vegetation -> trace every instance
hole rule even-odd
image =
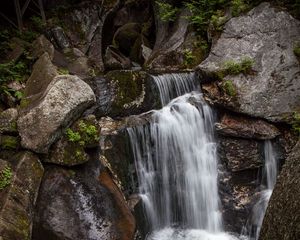
[[[68,141],[75,143],[79,143],[79,145],[84,146],[88,145],[89,143],[94,142],[99,140],[98,131],[95,125],[87,123],[85,123],[82,119],[75,128],[77,129],[75,130],[70,129],[72,128],[68,128],[66,131],[66,135],[68,139]]]
[[[188,49],[185,49],[184,54],[184,65],[187,67],[191,66],[194,62],[196,57],[194,56],[192,51]]]
[[[8,166],[6,166],[0,173],[0,190],[2,190],[8,186],[9,185],[10,185],[12,178],[12,171],[10,167]]]
[[[172,6],[171,4],[158,1],[156,1],[157,6],[158,4],[159,10],[159,15],[161,20],[167,22],[171,22],[176,20],[177,14],[179,10],[178,8]]]
[[[250,7],[247,3],[246,4],[244,0],[233,0],[231,1],[232,9],[232,15],[235,17],[240,15],[240,14],[245,12],[250,9]]]
[[[241,73],[248,74],[249,74],[252,69],[254,62],[254,60],[248,57],[244,57],[241,61],[242,62],[237,62],[233,60],[229,60],[225,62],[224,63],[224,74],[227,75],[236,75]]]
[[[231,80],[226,80],[223,84],[223,86],[222,86],[226,94],[227,94],[232,97],[235,97],[237,95],[237,91],[236,88]]]
[[[294,48],[293,51],[295,55],[299,58],[300,58],[300,43],[298,42]]]
[[[295,112],[293,116],[292,127],[294,131],[300,135],[300,114],[296,112]]]
[[[58,73],[61,75],[68,75],[69,74],[69,70],[65,68],[58,68]]]

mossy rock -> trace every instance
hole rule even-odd
[[[12,108],[6,110],[5,111],[0,113],[0,133],[17,133],[17,121],[18,113],[16,109]]]
[[[20,146],[20,141],[19,137],[12,136],[6,135],[1,135],[0,138],[0,145],[1,149],[8,150],[14,150],[19,148]]]

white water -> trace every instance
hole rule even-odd
[[[213,126],[214,122],[212,110],[205,102],[200,92],[189,93],[170,101],[172,97],[193,91],[194,85],[194,74],[169,74],[155,77],[154,78],[160,90],[161,98],[164,107],[158,111],[154,111],[152,122],[149,126],[140,126],[128,129],[131,141],[138,175],[139,189],[152,230],[147,240],[226,240],[237,239],[223,232],[222,223],[222,217],[219,204],[216,145],[213,135]]]
[[[274,149],[270,141],[265,141],[264,148],[264,154],[265,162],[264,167],[263,180],[265,183],[261,185],[262,190],[260,194],[260,198],[254,206],[252,210],[251,217],[248,221],[247,225],[243,232],[244,235],[248,235],[249,239],[254,240],[258,240],[260,231],[263,221],[263,220],[268,203],[272,194],[273,189],[275,185],[278,172],[278,168]]]

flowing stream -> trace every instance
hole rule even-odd
[[[195,76],[191,72],[181,74],[166,74],[153,77],[159,89],[162,105],[164,106],[161,110],[153,111],[151,124],[147,125],[134,127],[128,129],[138,174],[139,190],[143,201],[147,217],[151,227],[151,233],[147,236],[147,240],[222,240],[237,239],[223,231],[218,191],[218,179],[216,145],[213,132],[214,120],[213,111],[205,102],[200,91],[195,93]]]
[[[278,172],[278,164],[276,159],[276,155],[272,145],[271,141],[265,141],[264,148],[264,156],[265,160],[263,176],[263,183],[261,186],[261,190],[260,197],[253,207],[252,212],[244,229],[242,234],[247,235],[250,240],[256,240],[258,239],[263,220],[268,203],[275,185]]]

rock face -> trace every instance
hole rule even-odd
[[[21,143],[24,148],[27,148],[39,153],[47,153],[50,145],[60,137],[62,133],[62,129],[68,126],[72,120],[76,119],[84,110],[95,102],[95,95],[90,87],[78,77],[69,75],[63,75],[55,77],[45,92],[45,95],[43,99],[32,107],[22,112],[18,120],[18,129],[22,140]]]
[[[298,142],[291,153],[289,157],[287,158],[282,170],[278,178],[269,203],[264,219],[259,238],[260,240],[279,239],[292,240],[300,238],[300,228],[299,230],[300,222],[299,202],[300,196],[300,163],[299,165],[300,157],[300,142]]]
[[[0,114],[0,133],[16,133],[17,131],[17,123],[18,113],[17,109],[14,108],[10,108],[1,113]]]
[[[34,206],[36,201],[37,195],[44,170],[37,156],[28,152],[22,152],[10,159],[12,175],[10,181],[9,179],[10,184],[0,192],[0,205],[1,209],[0,216],[0,235],[2,239],[19,239],[30,240],[32,228]]]
[[[32,239],[36,240],[43,239],[48,240],[52,239],[63,240],[67,239],[114,240],[129,240],[133,239],[135,228],[135,221],[126,203],[122,194],[112,179],[110,175],[100,164],[96,156],[90,162],[79,169],[69,170],[65,170],[61,168],[52,168],[47,170],[43,181],[37,203],[35,218],[35,222]]]
[[[245,57],[251,57],[254,61],[253,70],[251,74],[226,75],[222,81],[231,81],[237,92],[236,100],[231,107],[236,111],[263,118],[273,121],[283,121],[290,122],[295,111],[299,111],[300,101],[300,70],[299,63],[293,52],[293,49],[296,43],[300,38],[300,22],[285,12],[277,10],[271,7],[269,3],[262,3],[247,14],[237,18],[233,18],[225,24],[224,31],[212,49],[209,57],[197,67],[201,75],[206,78],[214,78],[214,74],[225,68],[226,61],[231,60],[239,62]],[[228,102],[222,103],[222,105],[228,107]]]
[[[102,78],[96,78],[91,84],[97,96],[97,104],[96,115],[101,116],[122,117],[145,112],[160,106],[158,92],[155,84],[152,78],[146,72],[140,71],[133,71],[125,70],[123,71],[112,71],[110,72]]]
[[[238,116],[234,116],[226,114],[222,116],[220,123],[216,123],[216,129],[218,133],[222,135],[235,137],[261,139],[261,140],[272,139],[281,134],[280,133],[279,130],[274,126],[266,122],[266,121],[248,118]]]

